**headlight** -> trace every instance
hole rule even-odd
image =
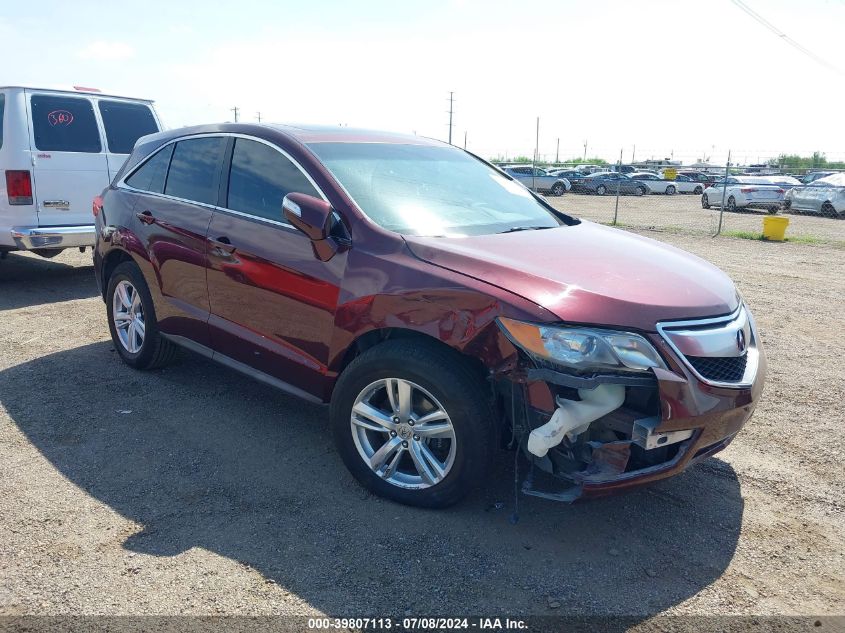
[[[533,324],[500,317],[498,322],[512,342],[534,358],[555,363],[567,367],[583,371],[600,369],[645,371],[655,367],[666,368],[665,364],[653,346],[642,336],[632,333],[598,329],[574,327],[568,328]]]

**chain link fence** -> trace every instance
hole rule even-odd
[[[552,205],[571,215],[623,228],[754,238],[763,236],[763,218],[774,215],[790,219],[786,234],[787,240],[845,245],[845,171],[804,169],[790,172],[772,166],[684,165],[663,161],[648,162],[607,166],[568,163],[500,164],[502,168],[527,186],[545,194]],[[563,195],[554,183],[565,178],[569,186]]]

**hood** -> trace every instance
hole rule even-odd
[[[732,280],[715,266],[689,253],[657,241],[589,222],[572,226],[461,238],[404,237],[413,255],[427,262],[497,286],[542,306],[565,322],[603,325],[654,331],[656,323],[664,320],[700,318],[728,314],[737,308],[739,300]]]

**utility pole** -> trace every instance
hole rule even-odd
[[[233,112],[234,116],[234,122],[237,123],[238,121],[238,116],[240,109],[236,106],[230,109]]]
[[[260,124],[261,121],[261,112],[259,111],[257,112],[256,113],[257,119]]]
[[[583,159],[585,163],[586,161],[588,143],[586,139],[584,142],[584,154]]]
[[[535,142],[534,161],[532,165],[532,189],[536,190],[536,174],[535,170],[537,161],[539,157],[538,153],[539,137],[539,122],[540,120],[538,115],[536,122],[536,133]]]
[[[450,95],[449,100],[450,104],[449,109],[449,125],[448,142],[451,146],[452,142],[453,114],[453,98],[454,92],[450,91]]]
[[[556,151],[555,164],[557,165],[559,162],[559,137],[557,138],[556,147]]]
[[[465,130],[464,138],[464,142],[463,149],[466,150],[467,144],[467,131]]]
[[[633,164],[635,161],[635,157],[636,145],[634,144],[632,152],[632,156],[631,163]]]

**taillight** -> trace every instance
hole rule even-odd
[[[96,219],[103,207],[103,200],[101,196],[97,196],[93,199],[92,210],[93,215]]]
[[[8,199],[9,205],[32,205],[33,203],[31,178],[29,170],[6,170],[5,174]]]
[[[782,194],[786,193],[785,192],[785,190],[781,188],[779,189],[777,189],[777,193]]]
[[[740,188],[741,193],[745,194],[755,192],[758,190],[756,188],[748,187],[744,188]]]

